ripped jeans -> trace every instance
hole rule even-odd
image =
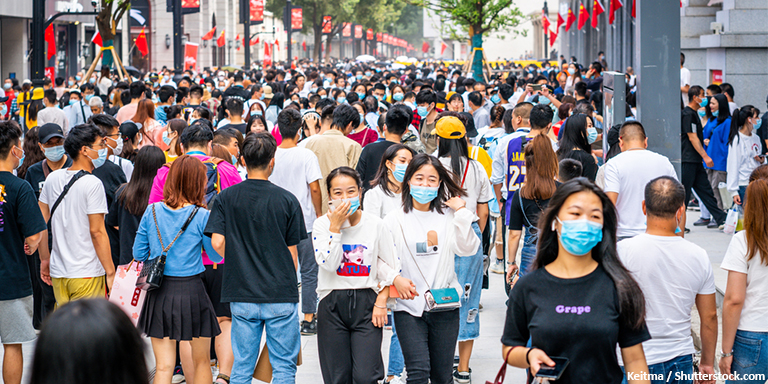
[[[483,259],[482,246],[480,246],[476,254],[472,256],[463,257],[455,256],[455,271],[457,275],[458,281],[464,291],[461,297],[459,341],[473,340],[479,337],[479,307],[481,295],[483,276]],[[477,236],[481,238],[482,234],[476,221],[472,226]]]

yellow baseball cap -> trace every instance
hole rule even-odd
[[[31,100],[42,100],[44,97],[44,89],[40,87],[38,87],[34,89],[32,95]]]
[[[452,116],[447,116],[439,119],[431,133],[443,138],[448,139],[458,139],[463,138],[466,134],[466,129],[464,125],[461,120],[456,117]]]

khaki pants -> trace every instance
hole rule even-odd
[[[70,301],[87,298],[106,298],[106,277],[102,276],[89,278],[52,278],[52,286],[57,308],[65,304]]]

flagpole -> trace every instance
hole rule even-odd
[[[543,57],[548,60],[548,34],[549,32],[548,27],[544,32],[544,46]],[[546,0],[545,0],[543,6],[543,13],[544,17],[548,18],[548,5]],[[543,17],[542,20],[543,22]]]

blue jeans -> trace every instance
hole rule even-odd
[[[400,376],[404,369],[404,360],[401,347],[399,341],[396,331],[394,320],[394,315],[390,318],[392,321],[392,331],[391,342],[389,352],[389,358],[387,372],[387,376]]]
[[[693,366],[693,359],[692,355],[683,355],[664,362],[651,365],[648,366],[652,379],[650,384],[692,384],[693,380],[678,380],[677,374],[679,372],[691,378],[694,371]],[[621,384],[628,384],[625,367],[621,367],[624,376]],[[664,380],[652,380],[657,377],[664,377]],[[664,381],[668,379],[670,381]]]
[[[738,194],[742,203],[742,207],[743,207],[745,203],[746,193],[747,186],[740,186],[739,185]]]
[[[737,373],[741,376],[753,374],[762,374],[762,380],[741,380],[737,381],[729,380],[725,384],[735,383],[742,384],[763,384],[768,376],[768,332],[753,332],[737,330],[733,347],[733,361],[731,367],[731,373]]]
[[[259,353],[260,344],[263,330],[266,326],[266,344],[269,350],[269,357],[273,370],[273,384],[291,384],[295,383],[298,355],[301,347],[300,340],[300,330],[297,303],[239,303],[231,302],[232,322],[231,341],[235,359],[231,377],[231,384],[250,384]]]
[[[471,256],[462,257],[455,255],[455,271],[459,283],[462,287],[464,292],[461,298],[460,319],[460,328],[458,341],[462,341],[473,340],[479,337],[479,306],[481,295],[483,276],[483,249],[480,245],[475,255]],[[478,225],[475,221],[471,226],[477,236],[482,240],[482,234]]]
[[[529,272],[535,260],[537,249],[537,241],[538,237],[530,233],[530,228],[526,226],[524,229],[524,243],[523,247],[521,251],[521,259],[519,267],[519,274],[521,278],[523,276]]]

